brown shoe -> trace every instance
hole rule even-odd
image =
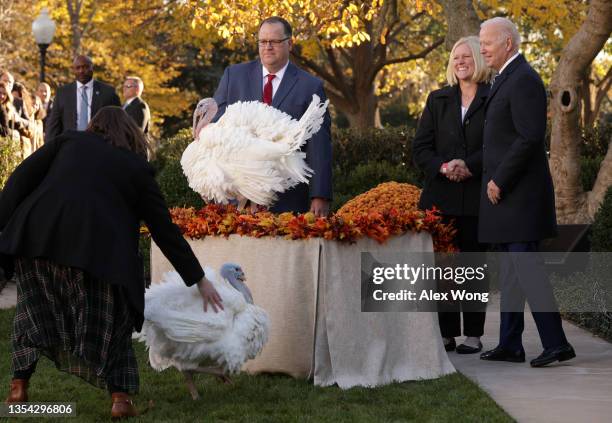
[[[138,416],[138,413],[130,397],[127,393],[117,392],[112,394],[112,402],[111,417],[114,419]]]
[[[27,402],[28,400],[27,389],[29,380],[24,379],[12,379],[10,385],[10,389],[9,394],[5,401],[5,403]]]

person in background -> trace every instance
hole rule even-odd
[[[7,138],[12,141],[18,141],[19,137],[18,133],[15,129],[15,112],[11,90],[6,82],[0,81],[0,136]]]
[[[5,70],[0,76],[0,81],[5,83],[11,94],[14,113],[12,118],[14,129],[18,131],[19,135],[19,141],[22,158],[24,158],[31,153],[31,123],[30,119],[31,103],[29,97],[29,95],[25,105],[22,98],[24,87],[21,83],[16,83],[12,74]]]
[[[43,104],[41,99],[36,95],[32,95],[33,110],[32,119],[33,130],[32,147],[33,151],[34,151],[41,147],[44,143],[44,120],[46,117],[46,112]]]
[[[47,121],[53,106],[53,100],[51,96],[51,89],[50,85],[44,82],[41,82],[38,87],[36,91],[36,96],[41,100],[42,104],[42,108],[44,112],[45,117],[43,119],[43,129],[45,133],[46,131]]]
[[[21,108],[21,110],[16,107],[17,115],[21,117],[23,124],[19,126],[19,130],[21,137],[21,146],[22,158],[27,158],[36,149],[35,145],[37,136],[37,124],[34,116],[35,112],[35,105],[33,96],[27,88],[21,82],[15,82],[13,86],[13,94],[15,98],[20,100],[19,104]]]
[[[46,129],[45,140],[49,141],[67,130],[75,130],[84,131],[87,127],[89,121],[102,107],[110,105],[120,106],[120,100],[112,86],[93,79],[94,68],[92,60],[88,56],[80,55],[74,59],[72,67],[76,81],[58,88]]]
[[[150,117],[150,112],[148,104],[141,98],[144,88],[144,83],[138,76],[127,76],[123,85],[123,93],[125,101],[123,107],[126,112],[134,121],[138,127],[142,130],[143,134],[148,135],[149,131]]]

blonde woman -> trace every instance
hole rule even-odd
[[[453,221],[457,231],[456,244],[461,252],[475,252],[484,251],[477,238],[479,202],[481,185],[482,147],[484,120],[484,107],[489,89],[488,83],[491,73],[480,53],[479,39],[475,35],[459,39],[452,48],[447,69],[448,86],[430,93],[413,141],[413,154],[416,165],[425,172],[426,178],[419,204],[421,209],[438,208],[448,221]],[[485,313],[481,305],[464,303],[442,304],[438,306],[440,327],[446,350],[464,354],[477,353],[483,348],[480,339],[483,333]],[[455,338],[461,335],[461,309],[463,313],[463,332],[466,338],[457,348]],[[486,279],[479,286],[471,285],[477,291],[488,289]]]

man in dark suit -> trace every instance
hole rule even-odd
[[[227,106],[239,101],[263,101],[299,120],[310,104],[315,93],[323,102],[326,98],[322,81],[289,62],[289,56],[292,46],[292,29],[287,21],[278,17],[269,17],[261,23],[258,35],[259,60],[238,64],[226,68],[214,97],[218,105],[218,112],[214,119],[215,121],[224,113]],[[307,164],[315,171],[308,184],[302,183],[280,195],[278,200],[270,210],[274,212],[283,212],[287,211],[300,212],[312,211],[318,216],[327,215],[332,196],[331,177],[331,151],[330,118],[327,112],[322,128],[307,142],[305,148]]]
[[[525,354],[522,343],[525,299],[529,302],[544,349],[541,355],[531,361],[531,366],[538,367],[575,357],[575,353],[565,336],[549,282],[538,249],[539,241],[556,235],[556,223],[554,191],[545,149],[546,111],[546,93],[540,77],[518,52],[520,37],[515,25],[507,18],[494,18],[482,23],[480,34],[481,51],[488,65],[497,72],[485,106],[485,122],[483,140],[483,176],[480,206],[479,241],[494,244],[501,253],[500,268],[501,312],[500,337],[498,347],[481,354],[482,360],[525,362]]]
[[[123,94],[125,101],[123,107],[126,112],[134,121],[146,136],[149,132],[150,112],[147,104],[141,97],[144,87],[143,81],[138,76],[127,76],[123,85]]]
[[[113,87],[93,79],[93,62],[88,56],[80,55],[73,60],[73,70],[76,81],[60,87],[57,91],[51,114],[47,122],[45,141],[50,140],[68,130],[85,130],[89,122],[99,109],[108,105],[121,106],[120,100]]]

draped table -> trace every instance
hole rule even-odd
[[[343,389],[355,386],[376,386],[401,381],[436,378],[455,371],[443,347],[436,314],[424,312],[361,312],[361,252],[381,253],[403,251],[413,253],[433,251],[431,236],[426,233],[410,233],[390,239],[382,245],[366,237],[351,245],[317,238],[302,240],[288,240],[281,238],[257,238],[232,235],[228,238],[210,236],[200,240],[187,239],[202,265],[219,269],[224,262],[238,263],[243,269],[255,303],[267,311],[270,318],[270,340],[257,358],[246,363],[243,370],[252,373],[270,372],[312,378],[315,385],[326,386],[337,384]],[[151,283],[160,283],[164,273],[174,269],[152,241],[151,256]]]

